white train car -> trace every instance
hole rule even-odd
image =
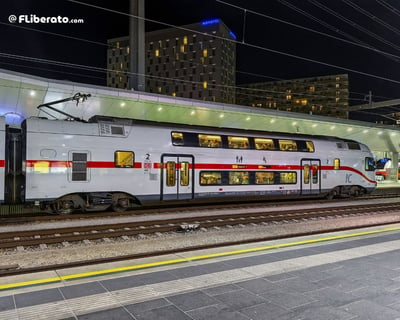
[[[0,202],[4,202],[5,189],[5,185],[4,180],[5,182],[6,177],[5,172],[5,166],[6,164],[5,159],[6,155],[5,152],[1,152],[0,153],[0,179],[3,183],[0,183]],[[5,151],[5,146],[6,138],[5,140],[6,132],[6,128],[5,119],[4,117],[0,117],[0,150],[4,150]]]
[[[75,121],[64,121],[35,118],[24,120],[22,132],[22,151],[25,173],[25,181],[14,185],[14,189],[21,190],[23,199],[28,202],[34,202],[57,212],[66,213],[79,208],[86,211],[106,209],[111,206],[115,211],[124,210],[134,204],[138,205],[163,201],[235,199],[246,198],[250,199],[259,198],[316,196],[355,195],[370,192],[376,187],[373,156],[367,146],[354,141],[331,137],[289,134],[160,123],[96,116],[87,123]]]

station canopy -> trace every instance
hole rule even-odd
[[[201,101],[120,89],[47,79],[0,69],[0,116],[5,116],[7,124],[18,127],[25,118],[36,116],[61,119],[66,117],[47,108],[37,109],[39,105],[48,104],[73,97],[79,93],[83,96],[91,95],[85,100],[74,100],[56,104],[51,106],[80,119],[86,120],[95,115],[99,115],[176,123],[245,129],[319,135],[326,135],[355,140],[368,145],[372,151],[393,152],[400,152],[400,129],[396,126],[378,125],[373,123],[273,110]]]

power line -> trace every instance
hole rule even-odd
[[[400,10],[397,9],[393,6],[389,4],[383,0],[375,0],[375,1],[383,6],[395,14],[399,16],[400,16]]]
[[[326,6],[320,3],[316,0],[308,0],[308,1],[321,9],[337,18],[338,18],[351,26],[368,35],[381,42],[386,44],[395,49],[400,51],[400,47],[387,40],[380,36],[372,32],[351,20],[348,19],[342,15]]]
[[[44,59],[40,59],[29,57],[25,57],[27,61],[31,61],[41,63],[49,63],[60,66],[64,67],[68,67],[75,68],[92,71],[103,72],[117,72],[112,70],[111,71],[103,68],[99,68],[82,65],[73,64],[56,61],[53,61]],[[318,61],[297,56],[284,53],[266,48],[244,43],[244,45],[250,46],[264,50],[270,50],[275,53],[287,55],[291,57],[295,57],[301,59],[305,59],[305,60],[335,67],[339,67],[338,66],[322,63]],[[379,79],[391,81],[396,83],[400,83],[394,80],[384,78],[366,73],[360,73],[369,76],[378,77]],[[195,32],[205,34],[197,31],[168,24],[166,25],[186,30],[191,32]],[[116,13],[125,14],[116,11],[105,8],[100,7],[91,5],[88,6],[97,7],[95,8],[104,9]],[[16,58],[16,56],[12,57],[12,55],[8,55],[3,52],[3,57],[12,58]],[[88,5],[89,4],[82,3],[78,1],[70,0],[68,1],[73,2],[80,4]],[[231,40],[232,39],[222,38],[225,40],[234,42],[240,44],[239,42]],[[77,37],[71,37],[76,40],[85,41],[85,39],[75,38]],[[145,19],[147,20],[159,23],[164,23],[149,19]],[[353,70],[347,68],[344,70],[353,71]],[[182,80],[176,79],[173,81],[184,81]],[[126,14],[125,15],[131,16],[132,15]],[[188,82],[192,83],[189,81],[185,81]],[[54,33],[51,34],[55,35]]]
[[[392,31],[398,35],[400,35],[400,30],[387,23],[381,19],[372,14],[368,11],[362,8],[351,1],[349,0],[341,0],[345,3],[355,9],[359,12],[366,16],[372,20],[382,25],[388,29]]]
[[[343,36],[353,41],[351,44],[360,46],[366,49],[368,49],[380,54],[381,54],[387,58],[391,59],[396,62],[400,62],[399,57],[393,55],[382,51],[374,47],[369,45],[353,36],[343,31],[336,27],[331,25],[326,22],[303,10],[284,0],[276,0],[284,5],[309,18],[321,25],[336,33],[338,33]],[[325,36],[329,36],[328,34],[324,34]],[[345,39],[340,39],[343,40]]]
[[[324,62],[317,60],[296,55],[277,50],[272,49],[248,43],[245,42],[243,43],[233,39],[231,39],[216,35],[209,35],[211,36],[220,39],[238,44],[242,44],[249,47],[260,50],[280,55],[287,57],[318,64],[329,67],[335,68],[362,75],[367,76],[386,81],[395,83],[400,85],[400,81],[360,71],[345,67],[340,66],[333,64]],[[71,2],[87,6],[116,13],[135,18],[142,19],[144,18],[114,10],[90,4],[75,0],[66,0]],[[205,34],[202,32],[183,27],[179,27],[161,22],[161,24],[167,25],[181,30],[185,30],[191,32],[199,34]],[[145,19],[145,20],[153,22],[160,23],[160,22],[150,19]],[[222,3],[224,1],[218,0],[217,1]],[[313,0],[308,1],[314,1]]]
[[[387,56],[395,58],[397,62],[400,60],[400,56],[395,55],[387,52],[382,51],[369,45],[364,43],[357,39],[349,35],[346,35],[355,41],[351,41],[328,34],[320,31],[309,28],[277,18],[258,12],[229,3],[225,1],[219,0],[215,0],[218,2],[247,12],[265,18],[288,25],[297,28],[307,31],[330,38],[356,46],[373,51],[374,52]],[[290,7],[294,10],[301,10],[301,14],[309,15],[308,13],[283,0],[277,0],[280,2]],[[342,33],[337,28],[330,26],[329,29],[334,29],[335,33],[336,32]],[[329,25],[319,20],[323,25],[327,27]],[[245,44],[244,42],[241,43]]]

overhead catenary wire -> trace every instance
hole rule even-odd
[[[349,35],[347,36],[353,40],[353,41],[348,40],[338,37],[316,30],[306,27],[281,19],[276,18],[269,15],[251,10],[247,8],[241,7],[222,0],[215,0],[218,2],[235,8],[241,10],[246,10],[247,13],[251,13],[258,16],[269,19],[273,21],[281,23],[313,33],[336,40],[359,47],[381,54],[385,56],[394,58],[396,61],[400,61],[400,56],[387,52],[381,50],[369,45],[364,43],[357,39]],[[298,8],[286,1],[277,0],[280,2],[292,8],[293,9]],[[334,29],[340,33],[338,29],[333,27],[329,27]],[[307,13],[303,10],[301,10],[302,12],[298,11],[303,14]],[[322,25],[327,26],[327,24],[325,23]]]
[[[330,24],[299,8],[287,1],[283,0],[277,0],[278,2],[305,16],[323,26],[330,30],[343,36],[352,41],[354,45],[359,45],[364,48],[369,49],[386,57],[396,62],[400,62],[399,57],[380,50],[368,44],[349,34]]]
[[[337,18],[338,18],[346,23],[351,26],[366,34],[383,43],[395,49],[400,51],[400,46],[397,45],[374,33],[365,28],[351,20],[345,17],[337,12],[322,4],[316,0],[307,0],[311,3],[328,13]]]
[[[359,6],[353,2],[349,0],[342,0],[342,1],[356,10],[369,18],[373,21],[385,27],[393,32],[398,35],[400,35],[400,30],[387,23],[378,17],[374,15],[368,11]]]
[[[69,67],[77,69],[85,70],[104,73],[105,72],[118,72],[122,74],[131,74],[130,72],[124,71],[118,71],[112,70],[105,68],[93,67],[89,67],[85,65],[56,61],[56,60],[43,59],[24,56],[14,55],[0,52],[0,57],[18,59],[18,60],[55,65],[63,67]],[[168,77],[153,76],[147,75],[142,75],[149,79],[156,80],[165,81],[172,84],[180,83],[184,83],[193,84],[201,86],[204,84],[198,81],[192,81],[180,79],[172,79]],[[257,98],[262,98],[261,93],[265,94],[265,93],[269,94],[273,93],[278,94],[286,94],[282,91],[278,91],[259,89],[251,89],[245,88],[249,92],[253,92],[256,94],[245,94],[248,96]],[[317,97],[333,98],[333,96],[319,95],[313,95],[309,94],[292,92],[291,94],[294,96],[307,97]],[[236,89],[243,90],[244,88],[239,86],[235,86],[217,85],[214,86],[230,89]],[[363,101],[362,99],[354,99],[352,100]],[[277,96],[276,100],[279,101],[280,100]]]
[[[393,13],[399,16],[400,16],[400,10],[396,9],[395,7],[383,0],[374,0],[378,3],[383,6],[387,9],[391,11]]]
[[[367,76],[378,79],[398,84],[400,84],[399,80],[392,79],[385,77],[365,72],[329,63],[285,52],[252,44],[245,42],[243,45],[253,48],[283,56],[304,61],[313,63],[346,71],[355,73],[360,75]],[[98,9],[120,14],[131,17],[131,18],[144,19],[147,21],[161,23],[152,19],[149,19],[134,15],[129,14],[115,10],[110,9],[95,5],[86,3],[76,0],[67,0],[67,1],[75,3],[86,6],[93,7]],[[175,26],[173,25],[161,22],[162,25],[167,25],[178,29],[188,31],[199,34],[205,34],[202,32],[184,27]],[[235,40],[216,35],[209,35],[211,36],[238,44],[242,44],[240,41]],[[216,0],[219,2],[221,0]]]
[[[244,45],[250,46],[264,50],[270,51],[278,54],[283,54],[292,57],[300,59],[304,59],[304,60],[316,63],[322,63],[318,61],[298,56],[285,53],[281,53],[281,52],[258,46],[255,46],[244,42]],[[100,68],[92,69],[88,66],[70,64],[66,64],[61,62],[60,61],[58,65],[65,67],[69,66],[70,67],[76,67],[76,68],[99,71]],[[392,79],[386,79],[386,78],[366,73],[360,72],[346,68],[343,70],[359,73],[364,75],[369,76],[377,77],[382,80],[387,80],[392,82],[399,83],[399,82]],[[123,14],[130,16],[132,15],[127,14],[121,12],[97,6],[94,7],[114,12],[114,13]],[[171,27],[181,29],[185,29],[188,31],[202,33],[197,31],[175,26],[170,24],[166,24]],[[150,21],[166,25],[162,22],[149,19],[146,19],[146,21]],[[330,64],[326,64],[322,62],[325,65],[331,66],[335,68],[342,68],[339,66],[332,65]],[[70,0],[70,2],[73,2],[81,4],[88,5],[79,1]],[[228,39],[224,38],[224,40],[232,41],[239,44],[241,43]],[[34,62],[45,63],[47,62],[37,60]],[[109,71],[111,70],[104,69],[103,68],[103,72]],[[177,79],[174,81],[181,81],[183,80]],[[114,69],[110,72],[116,72]],[[55,63],[55,61],[52,62]],[[94,5],[89,5],[92,6]]]

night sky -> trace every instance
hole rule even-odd
[[[280,0],[251,1],[237,0],[145,0],[146,18],[172,25],[181,25],[194,23],[210,18],[220,18],[237,36],[237,84],[278,79],[291,79],[345,73],[349,74],[351,98],[350,104],[360,104],[371,89],[374,101],[400,98],[400,2],[396,0]],[[0,3],[0,68],[51,78],[101,85],[106,85],[106,39],[128,35],[128,17],[113,11],[129,13],[129,0],[102,1],[34,0],[13,0]],[[85,20],[82,24],[43,23],[39,24],[22,22],[9,23],[9,15],[35,15],[39,17],[55,17],[59,16]],[[163,24],[146,21],[146,31],[166,28]],[[109,10],[83,5],[77,2],[89,3]],[[74,65],[60,66],[60,62]],[[31,59],[44,59],[36,62]]]

